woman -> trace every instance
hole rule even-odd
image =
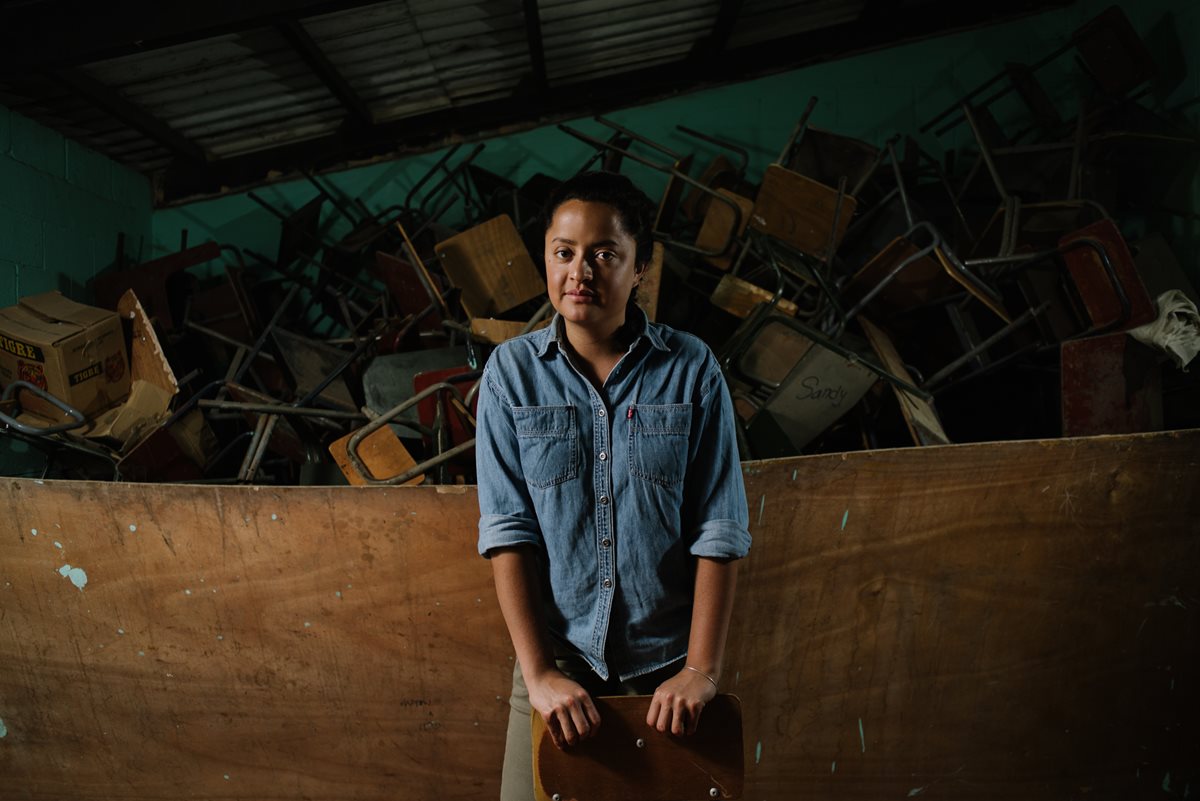
[[[549,203],[544,234],[547,288],[556,313],[549,327],[504,343],[491,355],[479,395],[476,451],[480,502],[479,552],[491,559],[499,601],[517,655],[501,798],[508,801],[532,799],[530,707],[543,716],[556,746],[567,747],[594,734],[602,722],[591,697],[595,695],[653,694],[645,722],[661,731],[683,736],[696,731],[704,705],[718,690],[738,559],[748,552],[747,512],[729,397],[717,362],[700,339],[650,322],[632,298],[652,256],[651,205],[626,177],[590,172],[565,182]]]

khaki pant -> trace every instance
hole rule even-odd
[[[514,666],[512,691],[501,787],[501,801],[534,801],[534,786],[532,750],[531,706],[527,689],[519,663]],[[676,662],[651,673],[621,682],[613,678],[608,681],[601,680],[581,657],[573,655],[556,659],[558,669],[582,686],[591,696],[650,695],[663,682],[679,671],[682,661]]]

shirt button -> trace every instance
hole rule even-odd
[[[607,453],[602,451],[601,453],[600,451],[599,457],[598,457],[600,461],[606,461],[607,459]]]
[[[602,584],[604,588],[611,588],[612,584],[611,580],[607,578],[603,580]]]
[[[611,547],[612,541],[608,538],[604,538],[602,541],[602,547],[606,548]]]
[[[606,505],[609,503],[609,499],[607,495],[602,495],[599,499],[600,505]]]
[[[597,413],[599,417],[605,417],[606,415],[606,411],[604,408],[600,408]]]

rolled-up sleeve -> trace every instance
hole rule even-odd
[[[520,451],[509,400],[495,380],[489,364],[482,377],[477,409],[476,446],[477,485],[480,514],[478,529],[478,552],[488,558],[492,549],[521,545],[545,546],[521,468]]]
[[[735,429],[737,423],[728,390],[716,361],[710,356],[706,376],[702,383],[697,412],[693,416],[688,471],[684,490],[683,531],[693,556],[717,558],[740,558],[747,555],[751,542],[748,526],[748,513]]]

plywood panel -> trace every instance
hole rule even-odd
[[[0,742],[0,797],[44,799],[292,799],[491,798],[497,793],[491,769],[501,761],[512,665],[486,562],[475,554],[475,494],[467,490],[336,488],[284,490],[7,481],[0,488],[0,507],[9,521],[0,550],[0,716],[8,733]],[[69,571],[84,570],[87,583],[77,590]]]
[[[1148,435],[877,451],[745,464],[754,546],[743,564],[722,690],[742,698],[746,744],[746,798],[1156,798],[1194,782],[1198,733],[1200,554],[1200,431]],[[151,486],[7,479],[0,487],[0,732],[0,797],[20,799],[486,799],[497,797],[512,662],[487,563],[474,554],[476,503],[471,489]]]
[[[907,797],[1020,799],[1161,797],[1164,780],[1195,773],[1200,734],[1188,709],[1200,708],[1200,635],[1195,600],[1200,598],[1199,435],[1180,434],[893,450],[750,465],[747,478],[755,550],[742,576],[725,689],[742,696],[748,747],[759,757],[748,763],[747,798],[903,799]]]
[[[645,312],[649,321],[656,322],[666,252],[663,243],[656,241],[653,245],[652,255],[645,272],[636,288],[637,302]]]

